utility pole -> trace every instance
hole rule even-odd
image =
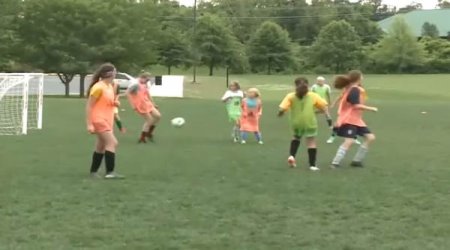
[[[196,83],[197,65],[197,51],[195,43],[196,34],[197,18],[197,0],[194,0],[193,14],[194,18],[193,33],[193,38],[194,56],[193,73],[193,81],[194,85]]]

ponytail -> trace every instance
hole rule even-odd
[[[94,85],[101,80],[101,79],[110,77],[114,74],[111,73],[115,70],[115,66],[113,64],[107,63],[102,65],[95,71],[95,72],[92,77],[90,84],[87,91],[87,96],[89,97],[91,90]]]
[[[336,76],[334,80],[334,87],[337,89],[343,89],[349,85],[351,84],[350,78],[346,75],[338,75],[340,76]]]
[[[347,75],[340,75],[336,77],[335,78],[334,83],[334,87],[337,89],[342,89],[352,84],[360,81],[362,77],[362,72],[358,70],[352,70],[347,73]]]

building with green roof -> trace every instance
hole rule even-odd
[[[392,24],[396,17],[403,17],[409,25],[414,33],[417,37],[421,37],[423,24],[427,22],[436,25],[439,32],[439,37],[450,37],[450,9],[436,9],[432,10],[417,10],[402,14],[398,14],[383,20],[378,23],[380,27],[383,31],[387,32],[389,28]]]

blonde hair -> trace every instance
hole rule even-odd
[[[249,93],[253,93],[257,96],[255,97],[261,97],[261,95],[260,91],[256,88],[249,88],[247,91],[247,95],[249,95]]]

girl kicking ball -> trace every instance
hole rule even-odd
[[[315,171],[321,170],[316,165],[317,150],[316,139],[318,132],[318,124],[315,112],[317,108],[328,115],[327,102],[315,93],[309,91],[307,79],[302,77],[295,80],[296,87],[296,91],[287,95],[279,106],[280,110],[278,114],[279,117],[283,116],[285,112],[290,111],[290,124],[293,131],[293,138],[290,144],[290,149],[288,161],[289,166],[293,168],[296,167],[296,156],[300,143],[301,138],[304,137],[308,148],[308,151],[310,170]]]
[[[339,115],[337,122],[338,128],[337,132],[338,136],[346,138],[339,148],[332,162],[331,168],[339,167],[348,150],[354,142],[355,135],[361,136],[365,138],[363,143],[358,150],[351,164],[354,167],[362,167],[364,163],[362,163],[368,152],[369,146],[375,139],[375,135],[371,132],[362,118],[363,112],[368,111],[376,112],[379,110],[375,107],[371,107],[364,104],[366,99],[365,95],[366,91],[362,86],[363,77],[361,72],[355,70],[348,73],[349,74],[336,77],[334,84],[336,89],[343,89],[343,94],[340,102],[338,111]]]
[[[240,88],[239,82],[234,82],[230,84],[229,88],[222,97],[222,101],[226,103],[226,107],[228,116],[229,117],[229,121],[233,123],[232,135],[234,142],[239,142],[240,132],[239,119],[241,115],[241,102],[244,97],[244,93]]]
[[[261,96],[259,90],[255,88],[250,88],[247,92],[246,97],[242,101],[241,108],[242,110],[240,120],[241,144],[246,144],[247,139],[248,137],[248,133],[254,133],[255,137],[259,144],[263,144],[262,137],[260,131],[259,124],[260,118],[262,114],[262,107]]]
[[[161,115],[156,104],[154,102],[150,94],[147,83],[149,82],[151,75],[148,73],[143,73],[139,76],[137,85],[131,85],[127,92],[129,101],[134,110],[145,120],[140,137],[137,143],[147,143],[148,138],[151,142],[153,139],[153,133],[157,123],[161,120]]]
[[[90,172],[92,177],[97,178],[99,177],[97,173],[104,158],[105,158],[106,168],[105,179],[112,179],[123,178],[123,176],[119,175],[114,172],[115,168],[115,161],[116,149],[118,142],[113,132],[114,114],[114,108],[120,105],[115,99],[113,83],[116,73],[115,65],[109,64],[104,64],[95,72],[88,90],[88,101],[86,107],[86,120],[88,132],[96,135],[96,141],[95,150],[93,154]]]

